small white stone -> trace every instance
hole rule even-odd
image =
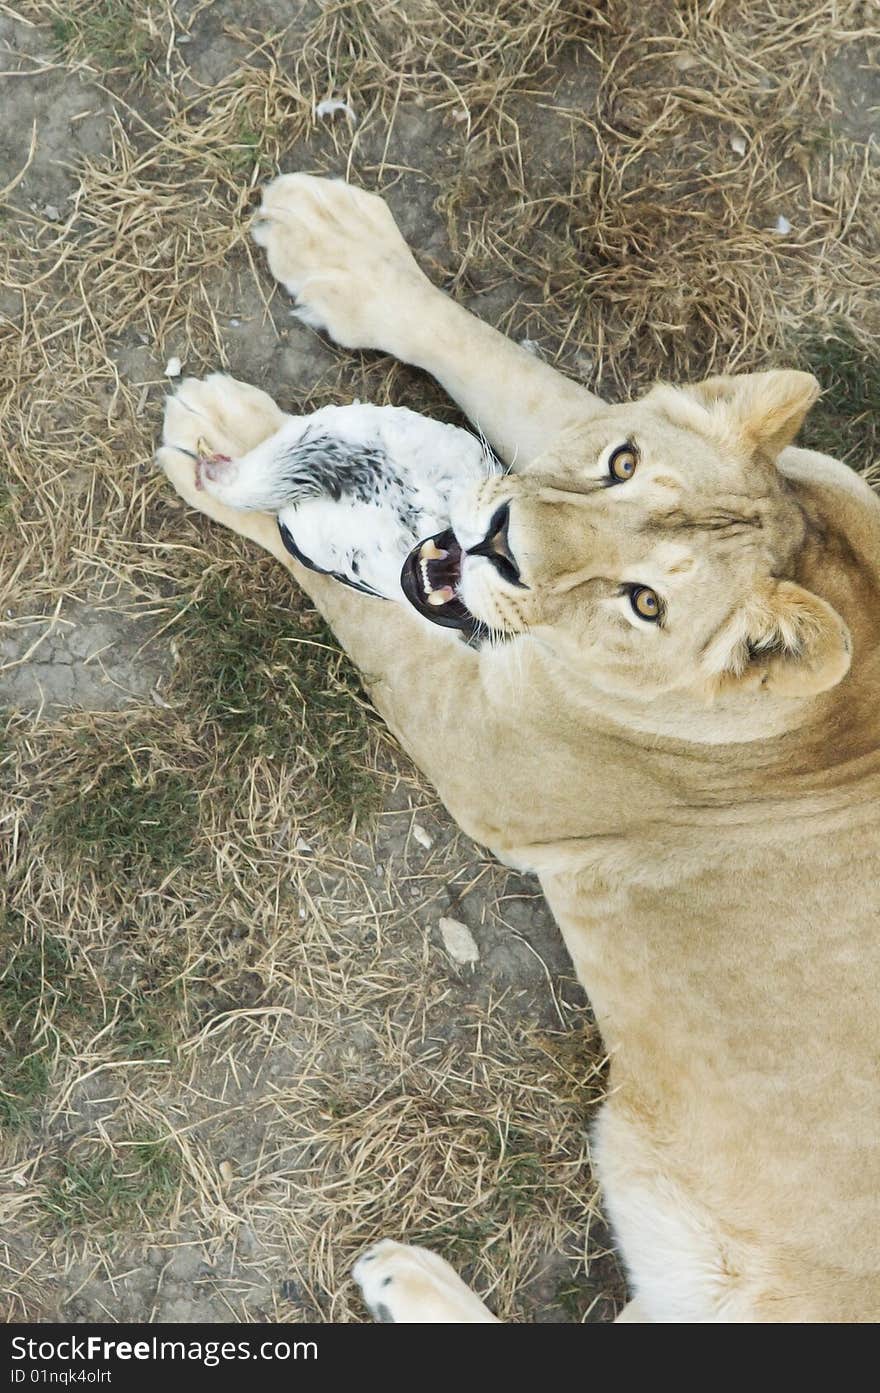
[[[433,845],[433,839],[424,827],[418,823],[414,823],[412,830],[414,839],[426,850],[430,850]]]
[[[219,1169],[220,1175],[224,1185],[229,1186],[233,1182],[235,1173],[234,1168],[230,1160],[226,1159],[220,1162]]]
[[[740,156],[744,156],[746,152],[747,146],[746,140],[740,135],[734,135],[730,137],[730,146],[734,153]]]
[[[61,214],[57,206],[50,204],[46,204],[42,211],[44,217],[49,221],[56,222],[60,220]]]
[[[295,849],[301,853],[308,854],[312,852],[312,847],[301,837],[297,837],[295,844]]]
[[[781,235],[788,235],[792,230],[792,225],[788,219],[783,215],[779,215],[776,221],[774,228],[775,232]]]
[[[479,960],[479,948],[471,932],[467,926],[458,920],[444,917],[439,920],[439,927],[444,946],[451,957],[460,964],[472,964]]]
[[[164,372],[167,377],[177,377],[181,375],[182,365],[180,358],[174,355],[167,361]]]

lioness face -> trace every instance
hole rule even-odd
[[[569,663],[585,667],[594,683],[610,691],[633,688],[649,693],[697,682],[705,654],[726,623],[772,575],[785,574],[804,536],[804,519],[771,470],[758,468],[741,450],[700,437],[648,401],[607,410],[587,428],[573,432],[527,473],[488,480],[476,493],[458,500],[452,526],[465,552],[459,594],[466,608],[488,628],[503,634],[530,633]]]
[[[849,663],[849,639],[840,617],[823,600],[789,581],[807,530],[803,512],[774,465],[776,455],[793,437],[817,389],[808,374],[781,372],[714,380],[693,389],[657,388],[639,403],[609,407],[555,442],[552,449],[523,473],[492,477],[455,500],[452,519],[458,570],[453,606],[499,636],[529,635],[603,691],[651,696],[676,689],[712,690],[735,683],[787,691],[821,690],[841,678]]]

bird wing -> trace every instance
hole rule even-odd
[[[391,598],[400,598],[399,576],[403,562],[417,539],[401,519],[400,504],[388,494],[374,501],[314,499],[280,511],[279,520],[286,546],[285,530],[302,557],[306,557],[314,568],[344,580],[364,592]]]
[[[357,403],[344,406],[327,406],[307,417],[289,417],[278,432],[239,462],[234,506],[258,507],[277,512],[285,545],[304,565],[331,575],[367,593],[400,598],[400,568],[415,543],[448,527],[451,498],[456,489],[491,472],[494,458],[470,432],[424,417],[406,408]]]
[[[388,598],[367,584],[353,580],[350,576],[336,570],[330,570],[318,565],[300,549],[288,527],[279,515],[278,522],[279,530],[284,546],[292,556],[306,568],[320,574],[327,575],[347,586],[360,592],[376,598]]]

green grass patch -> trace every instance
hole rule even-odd
[[[114,1154],[104,1151],[86,1157],[66,1156],[41,1195],[40,1207],[44,1215],[65,1232],[86,1229],[108,1231],[142,1216],[153,1221],[161,1220],[170,1210],[180,1185],[182,1170],[179,1150],[165,1139],[140,1137]]]
[[[34,1120],[50,1090],[49,1060],[57,1054],[62,1061],[68,1049],[82,1049],[112,1021],[112,1029],[104,1036],[103,1053],[107,1063],[115,1059],[173,1059],[180,1034],[182,995],[180,984],[149,990],[107,983],[103,990],[97,989],[93,973],[78,971],[64,942],[48,935],[38,942],[25,940],[23,924],[13,912],[0,919],[0,1079],[0,1130],[18,1130]]]
[[[422,1226],[415,1225],[409,1233],[406,1241],[438,1250],[460,1272],[466,1272],[476,1266],[487,1243],[497,1231],[498,1215],[490,1210],[481,1218],[470,1216],[458,1220],[452,1219],[443,1223]]]
[[[16,915],[5,913],[0,924],[0,1003],[0,1129],[18,1130],[31,1120],[48,1091],[49,1075],[46,1056],[54,1035],[51,1030],[37,1036],[41,1016],[59,994],[63,996],[70,971],[70,961],[64,944],[48,936],[38,943],[22,941],[23,926]]]
[[[131,0],[97,0],[97,2],[71,9],[55,17],[52,23],[52,32],[56,47],[67,57],[87,57],[104,71],[122,70],[134,76],[143,76],[154,61],[161,57],[162,45],[159,36],[151,33],[145,21],[144,8]]]
[[[90,862],[98,872],[166,872],[181,864],[189,854],[198,829],[198,795],[187,773],[163,765],[160,752],[148,744],[110,748],[93,737],[84,736],[79,739],[78,758],[74,758],[66,772],[69,793],[62,792],[45,817],[43,829],[55,855],[79,862]]]
[[[175,1042],[180,1040],[179,1024],[182,1006],[179,991],[166,989],[152,994],[137,990],[126,994],[119,1004],[119,1012],[112,1036],[114,1051],[128,1059],[174,1058]]]
[[[368,758],[373,717],[366,707],[357,674],[316,614],[292,606],[266,602],[212,578],[198,602],[188,611],[180,642],[185,667],[178,681],[185,685],[189,710],[216,731],[230,757],[280,759],[295,767],[300,782],[299,814],[311,814],[329,830],[348,825],[355,816],[359,822],[369,822],[381,806],[381,787]]]
[[[56,16],[53,20],[51,26],[54,42],[59,49],[63,49],[74,43],[80,34],[80,30],[72,18],[66,18],[62,16]]]
[[[232,173],[240,173],[252,167],[258,155],[259,150],[266,140],[266,133],[262,133],[245,122],[241,122],[234,134],[233,141],[220,152],[223,162]]]
[[[533,1150],[507,1156],[496,1182],[496,1192],[502,1212],[518,1217],[523,1217],[545,1208],[547,1200],[552,1198],[552,1187],[548,1182],[547,1161]]]
[[[556,1302],[565,1316],[567,1323],[581,1324],[596,1303],[597,1295],[601,1296],[602,1292],[596,1281],[581,1275],[568,1277],[560,1283],[556,1293]]]
[[[40,1053],[32,1053],[16,1059],[14,1052],[0,1047],[0,1070],[2,1077],[0,1084],[0,1129],[18,1130],[31,1121],[48,1092],[49,1078],[48,1068],[44,1056]]]
[[[807,418],[802,437],[804,445],[843,460],[855,468],[862,469],[877,463],[880,452],[880,352],[867,350],[846,325],[841,325],[829,332],[809,334],[798,343],[798,357],[803,366],[816,375],[824,393]]]

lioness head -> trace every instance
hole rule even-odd
[[[676,689],[762,688],[785,696],[815,694],[839,682],[850,665],[850,642],[846,625],[831,605],[794,581],[807,526],[802,508],[774,463],[780,451],[792,441],[819,389],[814,377],[794,370],[713,379],[689,388],[656,387],[638,402],[601,408],[588,422],[563,434],[546,454],[522,472],[491,477],[454,500],[451,533],[425,544],[423,575],[440,581],[418,607],[442,624],[477,624],[501,636],[528,634],[604,691],[651,696]]]

